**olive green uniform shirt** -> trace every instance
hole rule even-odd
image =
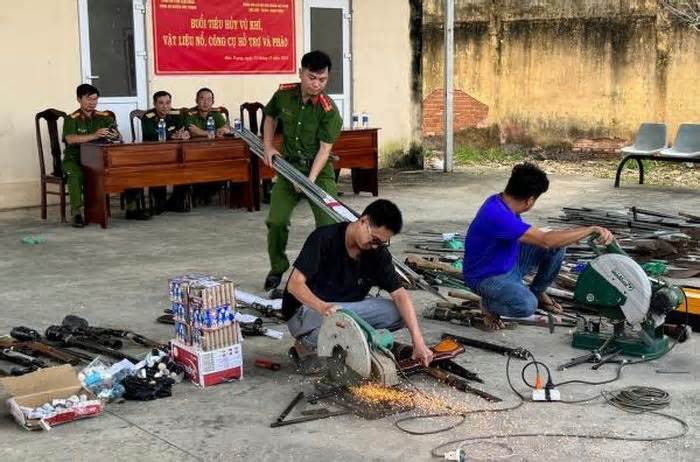
[[[150,109],[145,113],[141,122],[142,128],[142,135],[143,141],[158,141],[158,125],[160,118],[155,109]],[[166,139],[171,139],[174,133],[183,127],[181,114],[180,111],[172,110],[165,116],[166,130]]]
[[[281,153],[288,160],[293,163],[300,162],[307,163],[312,162],[319,150],[321,142],[333,144],[341,132],[343,121],[336,106],[330,97],[323,93],[310,99],[305,104],[302,100],[300,83],[281,85],[264,109],[265,115],[279,119],[282,123],[283,141]]]
[[[216,108],[212,108],[208,114],[204,117],[201,117],[197,109],[193,109],[188,112],[185,125],[187,127],[192,124],[203,130],[207,130],[206,122],[210,115],[214,120],[216,130],[226,125],[226,120],[222,113]]]
[[[63,139],[66,144],[64,152],[64,158],[80,159],[80,144],[68,144],[65,139],[67,135],[88,135],[93,133],[100,128],[108,128],[114,126],[115,122],[108,112],[102,111],[94,111],[91,118],[89,117],[79,109],[66,117],[63,128]]]

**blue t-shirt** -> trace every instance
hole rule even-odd
[[[519,215],[515,214],[505,203],[500,194],[494,194],[483,203],[476,216],[468,228],[465,240],[465,250],[463,266],[463,275],[466,283],[473,289],[484,279],[491,276],[507,273],[515,266],[519,251],[519,238],[529,229],[530,225],[523,222]]]

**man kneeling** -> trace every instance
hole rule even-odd
[[[545,173],[532,163],[522,163],[514,167],[510,178],[504,191],[491,196],[483,203],[466,234],[463,273],[464,279],[468,286],[482,297],[481,304],[486,326],[497,329],[503,327],[500,317],[532,319],[537,308],[556,313],[561,312],[561,307],[544,292],[558,275],[565,255],[565,247],[591,235],[597,235],[600,242],[607,244],[614,240],[610,231],[599,226],[591,226],[560,230],[549,230],[541,229],[523,222],[520,215],[532,209],[540,195],[548,191],[549,181]],[[525,286],[522,279],[534,269],[535,275],[529,287]]]
[[[400,233],[402,225],[401,213],[394,203],[380,199],[370,204],[359,219],[352,223],[338,223],[318,228],[310,234],[293,266],[283,297],[282,311],[287,320],[289,331],[297,340],[289,353],[306,372],[315,372],[304,366],[304,359],[311,359],[316,348],[319,330],[324,318],[341,308],[353,311],[375,328],[394,331],[407,326],[412,339],[413,356],[427,366],[432,359],[432,353],[425,344],[411,299],[400,283],[387,248],[393,235]],[[367,296],[372,286],[377,286],[390,294],[391,299]]]

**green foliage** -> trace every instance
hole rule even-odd
[[[504,162],[522,160],[523,158],[523,153],[519,151],[511,152],[507,151],[500,147],[494,147],[483,149],[476,148],[471,146],[460,146],[455,151],[454,158],[457,164],[469,164],[485,162]]]
[[[427,151],[422,144],[413,142],[408,145],[398,142],[392,142],[385,145],[382,150],[381,167],[386,168],[411,169],[422,169],[424,160],[427,155]]]

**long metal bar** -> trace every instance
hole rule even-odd
[[[441,335],[441,339],[450,338],[465,346],[469,346],[506,355],[512,356],[516,358],[526,360],[528,357],[526,350],[519,347],[517,348],[513,348],[493,343],[487,342],[447,333]]]
[[[305,194],[307,198],[325,211],[332,218],[338,222],[354,222],[359,218],[359,214],[329,194],[312,182],[281,156],[273,156],[272,167],[291,182]],[[398,274],[410,284],[415,285],[428,292],[444,300],[447,300],[421,276],[392,255],[393,263]],[[245,127],[234,129],[235,134],[248,144],[252,152],[262,160],[264,160],[264,146],[262,140]]]
[[[453,172],[454,138],[453,128],[454,126],[454,103],[453,99],[454,83],[454,17],[455,9],[454,0],[445,0],[444,47],[444,151],[444,155],[443,172]]]

